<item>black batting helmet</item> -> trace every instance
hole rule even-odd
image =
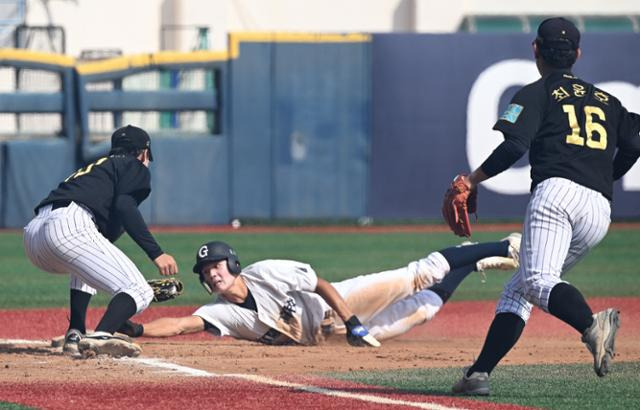
[[[196,256],[196,263],[193,267],[193,272],[199,274],[200,274],[202,269],[205,264],[222,260],[227,260],[228,268],[229,272],[235,275],[239,274],[241,271],[241,265],[236,253],[235,250],[225,243],[220,241],[213,241],[202,245],[198,250]]]

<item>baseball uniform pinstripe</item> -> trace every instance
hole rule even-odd
[[[610,223],[610,201],[613,195],[613,182],[621,177],[633,166],[640,154],[640,116],[625,109],[618,99],[572,73],[572,67],[581,54],[579,31],[573,22],[561,17],[546,18],[538,27],[537,36],[532,45],[540,79],[519,89],[492,129],[504,134],[504,140],[479,167],[465,178],[470,189],[511,167],[528,151],[531,168],[531,195],[523,226],[519,269],[505,286],[480,354],[451,390],[458,394],[490,395],[489,376],[500,361],[519,340],[534,305],[566,323],[578,332],[594,359],[594,370],[599,377],[606,375],[613,357],[615,336],[620,323],[617,309],[610,308],[594,314],[581,292],[574,286],[563,280],[563,275],[577,263],[605,237]]]
[[[598,192],[563,178],[551,178],[542,182],[535,188],[528,206],[524,223],[520,257],[520,268],[506,286],[496,309],[497,313],[510,312],[516,314],[527,322],[533,304],[548,312],[548,300],[551,289],[562,281],[561,277],[603,239],[608,229],[610,221],[610,205],[608,200]]]
[[[52,273],[71,273],[70,284],[72,289],[77,289],[94,295],[98,288],[112,295],[122,292],[127,293],[135,300],[138,312],[143,311],[149,304],[153,296],[153,292],[140,272],[127,256],[98,232],[91,212],[85,207],[72,202],[68,207],[51,210],[52,205],[47,205],[40,210],[38,214],[25,228],[24,242],[27,255],[34,265],[45,271]]]
[[[24,229],[24,247],[27,255],[34,265],[49,273],[70,273],[70,308],[69,327],[65,335],[63,352],[73,356],[88,352],[100,354],[135,356],[142,350],[130,342],[114,337],[114,333],[132,316],[146,309],[153,298],[153,291],[131,260],[113,244],[125,231],[144,251],[163,275],[175,274],[179,270],[173,257],[163,252],[151,234],[138,208],[151,192],[149,164],[153,159],[149,135],[140,128],[129,125],[113,132],[109,154],[79,169],[58,185],[34,209],[36,215]],[[99,289],[113,296],[93,335],[86,335],[86,314],[92,296]]]

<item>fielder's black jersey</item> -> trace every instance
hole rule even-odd
[[[109,224],[118,219],[114,213],[114,200],[119,195],[128,195],[134,198],[138,205],[147,198],[151,190],[150,183],[150,173],[143,163],[134,157],[121,155],[104,157],[78,170],[71,175],[38,204],[36,210],[44,205],[62,200],[68,200],[83,204],[91,210],[96,220],[96,224],[100,232],[104,234],[110,230]]]
[[[623,147],[639,134],[638,116],[627,112],[617,98],[566,71],[554,71],[535,82],[525,86],[517,92],[507,109],[500,117],[493,129],[501,131],[505,136],[529,147],[529,158],[531,166],[532,189],[543,180],[553,177],[562,177],[600,192],[610,200],[612,196],[613,172],[613,158],[617,147]]]

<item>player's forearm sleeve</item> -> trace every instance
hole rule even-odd
[[[526,153],[528,147],[517,140],[511,139],[505,139],[492,153],[484,162],[481,166],[482,171],[489,177],[492,177],[504,171],[509,168]]]
[[[617,180],[624,176],[635,163],[640,155],[640,152],[633,152],[623,151],[619,150],[614,159],[613,166],[613,179]]]
[[[145,222],[137,207],[137,203],[134,198],[128,195],[119,195],[115,200],[115,208],[119,218],[122,222],[124,229],[138,245],[142,248],[149,258],[153,260],[160,256],[163,252],[149,231]]]

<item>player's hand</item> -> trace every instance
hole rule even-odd
[[[176,262],[174,258],[168,254],[164,253],[159,256],[153,261],[157,268],[160,274],[164,276],[174,275],[178,273],[178,267]]]
[[[366,327],[362,325],[358,318],[354,315],[346,321],[345,324],[347,328],[347,332],[346,334],[348,343],[353,346],[381,347],[381,345],[369,332]]]

